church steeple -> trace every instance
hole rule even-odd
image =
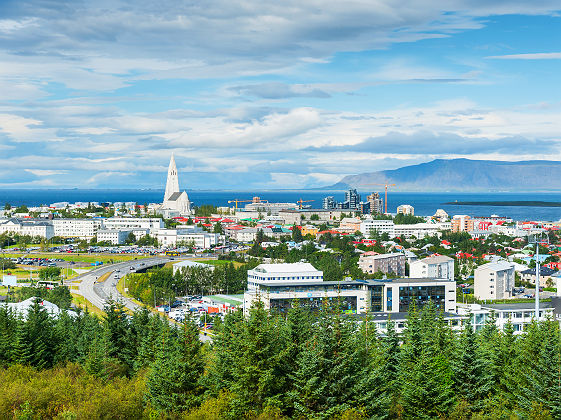
[[[172,153],[168,170],[167,180],[165,192],[164,197],[164,202],[166,202],[173,193],[179,192],[179,188],[178,175],[175,161],[173,152]]]

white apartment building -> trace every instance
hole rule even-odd
[[[147,229],[151,232],[154,232],[165,227],[162,218],[147,218],[125,217],[112,217],[110,218],[103,219],[103,225],[105,229],[126,229],[130,230],[137,229]]]
[[[410,238],[414,237],[420,239],[424,238],[427,236],[432,236],[439,235],[442,231],[446,230],[450,230],[450,222],[443,222],[439,223],[422,223],[414,224],[394,225],[394,233],[395,237],[401,237]]]
[[[492,263],[485,264],[476,268],[474,274],[474,294],[477,299],[484,300],[507,299],[512,296],[515,285],[515,271],[514,264],[504,261],[499,261]]]
[[[366,238],[370,237],[373,232],[378,232],[378,234],[388,233],[390,238],[401,237],[409,238],[413,237],[422,239],[427,236],[431,236],[438,235],[441,231],[450,230],[451,226],[450,222],[430,223],[406,224],[399,225],[394,224],[393,220],[379,220],[367,218],[360,225],[360,230]]]
[[[379,220],[368,218],[363,220],[360,226],[360,230],[363,235],[368,238],[373,234],[376,233],[380,234],[387,233],[391,238],[395,237],[395,226],[393,220]]]
[[[55,236],[59,236],[65,238],[77,238],[87,240],[89,240],[96,236],[97,232],[102,226],[102,219],[53,219],[54,233]]]
[[[436,256],[432,256],[419,260],[415,261],[410,264],[410,277],[421,278],[426,278],[445,279],[450,281],[454,281],[454,261],[452,258],[445,256],[440,255]]]
[[[0,220],[0,234],[7,233],[13,233],[21,235],[34,236],[50,239],[55,235],[53,226],[51,221],[41,220],[25,220],[14,218],[4,219]]]
[[[306,283],[312,282],[323,281],[323,272],[315,269],[310,263],[285,263],[283,264],[261,264],[252,270],[248,270],[248,289],[251,290],[255,289],[261,282],[278,282],[291,281],[293,280]]]
[[[99,229],[97,232],[97,242],[109,242],[113,244],[113,245],[117,245],[124,244],[127,238],[131,232],[131,230],[106,229],[105,229]]]
[[[220,243],[222,239],[221,235],[217,233],[210,233],[196,227],[191,228],[161,229],[154,234],[152,232],[152,236],[155,236],[160,244],[165,247],[172,247],[192,245],[195,247],[200,248],[207,249]]]

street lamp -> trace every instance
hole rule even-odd
[[[549,236],[545,234],[545,239],[543,239],[543,230],[535,234],[533,242],[529,236],[528,243],[535,243],[536,245],[535,261],[536,265],[535,298],[535,315],[536,321],[539,321],[539,314],[540,310],[539,306],[540,300],[540,274],[541,266],[539,258],[539,248],[541,243],[549,244]]]

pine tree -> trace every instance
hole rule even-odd
[[[34,303],[28,310],[27,315],[26,326],[28,338],[30,344],[31,358],[30,363],[34,366],[41,369],[52,366],[54,353],[53,344],[53,333],[52,329],[53,323],[52,319],[40,302],[40,299],[35,299]]]
[[[537,358],[531,362],[525,374],[525,386],[521,389],[520,398],[520,404],[523,410],[530,414],[534,407],[539,406],[548,410],[554,418],[561,418],[561,346],[559,332],[559,326],[557,321],[549,320],[540,323],[539,327],[541,332],[542,340]]]
[[[411,308],[405,333],[399,368],[399,376],[401,383],[400,414],[407,418],[432,418],[442,416],[446,414],[455,401],[453,386],[452,373],[448,358],[440,352],[438,338],[434,333],[434,329],[436,322],[436,313],[432,304],[428,304],[423,309],[419,317],[415,307]]]
[[[15,333],[17,326],[16,319],[11,311],[5,307],[0,307],[0,368],[10,363],[12,356],[13,346],[15,339]]]
[[[459,342],[459,353],[453,363],[454,381],[456,393],[461,399],[466,401],[476,411],[480,409],[482,402],[489,394],[493,388],[493,381],[492,372],[489,368],[489,364],[485,358],[487,353],[480,350],[481,348],[479,344],[470,319],[468,319],[465,324]]]
[[[188,318],[182,325],[178,336],[170,335],[168,330],[164,331],[162,338],[162,345],[151,368],[147,384],[149,400],[155,409],[171,412],[181,412],[196,405],[197,399],[201,392],[200,381],[204,368],[198,329],[193,321]]]
[[[12,355],[12,362],[18,364],[27,365],[31,364],[33,358],[31,341],[29,337],[29,334],[26,322],[20,317],[17,318],[15,334],[13,347],[11,357]]]

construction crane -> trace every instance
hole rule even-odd
[[[229,204],[234,203],[235,203],[235,207],[237,211],[238,208],[238,203],[247,202],[253,202],[253,200],[242,200],[234,199],[236,200],[232,200],[228,201]]]
[[[316,200],[303,200],[301,199],[296,202],[299,204],[299,209],[302,209],[303,207],[303,203],[312,202]]]
[[[385,212],[387,215],[387,197],[388,187],[391,186],[396,186],[396,184],[390,184],[384,183],[386,184],[373,183],[369,183],[367,184],[360,184],[363,185],[373,185],[384,186],[385,188]]]

